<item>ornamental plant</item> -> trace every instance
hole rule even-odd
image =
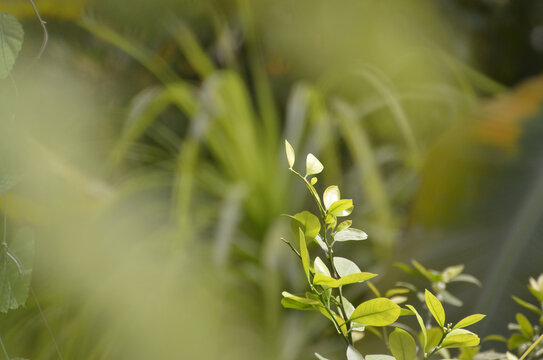
[[[307,154],[304,175],[294,169],[296,157],[295,152],[289,142],[285,141],[286,155],[290,171],[302,181],[315,201],[318,209],[318,215],[305,211],[290,216],[295,242],[282,239],[298,257],[308,286],[304,294],[293,294],[284,290],[281,302],[284,308],[318,312],[328,319],[346,345],[346,355],[348,360],[360,360],[364,358],[354,345],[368,331],[379,334],[391,354],[368,354],[364,357],[368,360],[400,360],[429,359],[438,356],[442,358],[453,358],[448,349],[462,349],[476,347],[480,342],[479,336],[465,328],[483,319],[485,315],[479,314],[469,315],[455,324],[448,323],[442,302],[428,289],[424,289],[424,305],[428,315],[426,322],[414,306],[403,303],[408,299],[398,295],[409,291],[409,289],[396,288],[389,290],[383,298],[377,289],[368,281],[379,274],[362,271],[356,263],[349,259],[335,256],[334,251],[335,247],[346,241],[365,241],[368,237],[365,232],[352,226],[352,221],[345,218],[351,214],[354,208],[352,199],[342,199],[340,189],[335,185],[327,187],[321,197],[314,185],[317,183],[317,177],[324,169],[323,164],[312,154]],[[355,305],[344,296],[342,287],[366,283],[377,297]],[[421,331],[415,331],[399,321],[400,317],[414,316]],[[461,275],[463,268],[457,267],[447,272],[448,280],[457,279]],[[322,355],[315,353],[317,359],[328,359]],[[436,323],[438,327],[432,327],[432,322]],[[312,256],[313,251],[320,255]]]

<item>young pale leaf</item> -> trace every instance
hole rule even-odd
[[[441,274],[435,274],[431,271],[430,270],[425,268],[425,267],[415,260],[410,261],[415,268],[415,269],[420,272],[421,276],[422,275],[432,282],[437,282],[441,280]]]
[[[483,319],[486,315],[480,314],[475,314],[466,317],[459,321],[453,328],[453,329],[462,328],[469,326],[478,322]]]
[[[318,360],[328,360],[328,359],[324,357],[317,353],[314,353],[314,354]]]
[[[309,283],[310,281],[310,274],[309,276],[310,268],[310,260],[304,233],[300,227],[299,232],[299,240],[300,254],[304,271],[305,274],[308,281]]]
[[[444,327],[445,323],[445,313],[443,307],[441,303],[432,293],[425,289],[425,301],[428,308],[432,314],[436,321],[440,326],[440,327]]]
[[[363,356],[353,347],[355,346],[349,345],[346,352],[347,360],[364,360]]]
[[[422,332],[423,336],[423,348],[427,348],[426,347],[428,343],[428,339],[427,330],[425,326],[424,322],[421,316],[420,315],[412,305],[406,305],[408,309],[414,313],[416,317]]]
[[[305,237],[308,239],[313,239],[320,233],[321,225],[319,219],[309,211],[304,211],[297,214],[292,217],[291,227],[295,235],[300,227],[303,229]]]
[[[406,331],[397,327],[389,336],[389,343],[391,352],[395,359],[400,360],[415,360],[417,351],[415,341],[411,335]]]
[[[364,231],[357,229],[352,228],[348,228],[337,232],[333,237],[335,242],[336,241],[349,241],[353,240],[355,241],[362,240],[366,240],[368,236],[367,235]]]
[[[447,291],[446,290],[442,290],[444,291],[441,291],[441,294],[443,301],[444,302],[451,305],[459,307],[461,307],[463,304],[462,300],[459,299]]]
[[[322,260],[318,257],[316,257],[314,261],[314,266],[315,274],[322,274],[327,276],[330,277],[331,275],[329,270]]]
[[[528,319],[522,314],[517,312],[516,317],[516,319],[519,326],[520,324],[520,330],[523,335],[529,338],[533,338],[534,334],[534,331],[532,326]]]
[[[324,191],[323,196],[323,200],[325,207],[326,210],[328,210],[332,204],[339,200],[340,200],[340,191],[338,187],[339,186],[333,185],[331,186],[330,186]]]
[[[328,251],[328,248],[326,244],[322,239],[322,238],[318,233],[317,235],[314,239],[314,240],[325,253]]]
[[[533,296],[537,298],[539,302],[543,302],[543,292],[532,288],[532,287],[529,286],[528,288],[530,292],[531,292]]]
[[[340,257],[334,257],[333,260],[334,266],[339,276],[342,277],[355,273],[360,273],[361,271],[360,269],[355,263],[348,259]]]
[[[371,354],[366,356],[366,360],[394,360],[396,359],[392,356],[383,354]]]
[[[15,63],[15,61],[22,47],[24,36],[24,32],[21,24],[14,16],[6,12],[0,12],[0,49],[2,49],[0,57],[0,79],[6,78],[11,71]]]
[[[288,162],[290,168],[292,168],[295,162],[295,154],[294,150],[290,144],[286,139],[285,142],[285,146],[286,154]]]
[[[312,185],[315,185],[317,183],[318,179],[316,177],[312,177],[310,181],[311,186]]]
[[[386,298],[377,298],[365,302],[359,305],[355,310],[351,316],[350,321],[354,321],[369,326],[386,326],[396,321],[400,314],[401,309],[398,305]]]
[[[531,339],[526,338],[525,336],[517,333],[513,333],[510,337],[507,342],[507,345],[508,349],[512,350],[524,344],[530,343]]]
[[[474,284],[480,287],[482,286],[481,282],[478,279],[471,275],[467,274],[461,274],[449,280],[449,282],[466,282]]]
[[[323,164],[311,153],[307,155],[306,162],[306,176],[319,174],[324,168]]]
[[[518,357],[513,354],[509,352],[506,352],[506,360],[518,360]]]
[[[468,347],[477,346],[480,342],[479,337],[475,334],[467,330],[463,329],[455,329],[446,335],[446,336],[441,345],[444,348],[451,348]]]
[[[538,307],[519,298],[515,296],[512,296],[513,300],[519,304],[520,305],[540,315],[541,315],[541,311]]]
[[[333,215],[339,217],[347,216],[352,213],[354,207],[353,204],[352,199],[344,199],[342,200],[338,200],[331,204],[329,208],[328,209],[328,213]]]
[[[33,233],[27,229],[23,229],[18,231],[13,240],[9,245],[9,250],[0,256],[0,312],[5,313],[12,309],[16,309],[25,304],[28,295],[32,272],[35,247]]]

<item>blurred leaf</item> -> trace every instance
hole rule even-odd
[[[35,247],[35,244],[32,232],[27,229],[22,229],[17,232],[9,246],[9,250],[4,249],[4,251],[0,258],[0,312],[6,313],[9,309],[16,309],[25,303],[28,295],[32,272]]]
[[[455,329],[446,335],[446,336],[441,345],[444,348],[451,348],[466,347],[477,346],[480,342],[479,337],[475,334],[467,330],[463,329]]]
[[[311,153],[307,155],[306,162],[306,176],[319,174],[324,168],[323,164]]]
[[[520,305],[540,315],[541,315],[541,311],[538,307],[527,302],[515,296],[512,296],[513,300],[519,304]]]
[[[415,260],[411,260],[412,264],[415,268],[417,270],[425,277],[430,281],[433,283],[441,280],[441,275],[435,274],[433,274],[433,273],[418,262]]]
[[[504,337],[500,335],[488,335],[482,340],[483,342],[488,341],[497,341],[507,343],[507,339]]]
[[[334,288],[355,283],[363,282],[377,276],[377,274],[370,273],[366,272],[356,273],[347,275],[339,279],[335,279],[329,276],[321,274],[316,274],[313,280],[313,285],[323,285]]]
[[[350,321],[355,321],[370,326],[385,326],[389,325],[397,320],[400,314],[401,309],[398,305],[386,298],[377,298],[375,299],[369,300],[359,305],[355,310],[351,316]]]
[[[22,25],[19,22],[13,15],[5,12],[0,12],[0,49],[2,49],[0,59],[0,79],[6,78],[11,71],[15,63],[17,57],[22,47],[24,37],[24,33]]]
[[[469,326],[478,322],[482,320],[486,315],[480,314],[473,314],[475,315],[470,315],[464,318],[457,323],[453,328],[453,329],[462,328]]]
[[[520,330],[522,334],[528,338],[533,338],[534,334],[533,328],[531,324],[527,318],[522,314],[517,312],[516,316],[516,320],[517,322],[520,326]]]
[[[446,292],[445,290],[440,293],[444,302],[449,304],[455,306],[459,307],[463,305],[463,302],[459,299],[447,291]]]
[[[438,324],[443,328],[445,323],[445,313],[442,305],[440,301],[429,291],[425,289],[425,301],[428,308],[432,314]]]
[[[415,341],[411,335],[406,331],[397,327],[389,336],[389,345],[393,356],[398,360],[415,360],[417,351]]]
[[[364,231],[357,229],[352,228],[348,228],[337,232],[334,236],[334,241],[347,241],[356,240],[354,241],[362,240],[366,240],[368,236],[367,235]]]
[[[462,263],[461,265],[451,266],[446,268],[442,273],[442,277],[443,281],[448,282],[456,277],[461,274],[464,269],[464,265]]]
[[[507,348],[511,350],[516,348],[523,344],[528,343],[531,341],[531,340],[520,334],[515,333],[510,336],[510,337],[507,342]]]
[[[317,353],[314,353],[314,355],[315,355],[317,359],[322,360],[328,360],[328,359],[324,357]]]
[[[461,274],[449,280],[449,282],[466,282],[474,284],[480,287],[481,286],[481,282],[475,277],[471,275],[467,274]]]
[[[304,211],[297,214],[292,217],[291,226],[294,233],[297,234],[299,228],[303,229],[305,237],[308,239],[313,239],[319,234],[321,227],[320,221],[315,215],[308,211]]]
[[[292,168],[295,162],[295,154],[294,150],[290,144],[286,139],[285,142],[286,154],[288,162],[290,168]]]
[[[307,311],[308,310],[317,310],[316,306],[317,307],[321,305],[321,304],[318,300],[307,298],[296,296],[285,291],[282,293],[283,297],[281,303],[283,307],[288,308]]]
[[[531,292],[534,297],[536,297],[539,302],[543,302],[543,292],[537,290],[532,288],[533,287],[528,287],[529,291]]]
[[[340,257],[334,257],[333,260],[334,266],[337,272],[340,277],[346,276],[355,273],[360,273],[361,271],[360,269],[355,263],[348,259]]]
[[[393,289],[389,289],[384,296],[390,298],[391,296],[405,294],[410,292],[410,290],[406,288],[391,288]]]
[[[337,230],[338,232],[344,230],[348,228],[352,225],[352,220],[345,220],[338,225]]]

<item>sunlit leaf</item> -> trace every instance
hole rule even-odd
[[[310,181],[311,186],[312,185],[315,185],[316,184],[318,180],[317,177],[312,177]]]
[[[400,314],[401,309],[398,305],[386,298],[377,298],[375,299],[369,300],[359,305],[352,314],[350,320],[355,321],[370,326],[386,326],[396,321]]]
[[[306,239],[312,239],[316,237],[319,233],[321,228],[321,224],[318,218],[309,211],[304,211],[297,214],[292,217],[291,227],[295,235],[298,233],[298,229],[301,228],[304,232]]]
[[[337,287],[351,284],[356,283],[363,282],[377,276],[377,274],[370,273],[364,272],[352,274],[339,278],[341,279],[335,279],[329,276],[322,274],[316,274],[313,280],[313,284],[316,285],[327,286],[333,288],[337,288]]]
[[[337,232],[334,236],[334,241],[349,241],[353,240],[355,241],[362,240],[366,240],[368,236],[367,235],[364,231],[357,229],[352,228],[348,228]]]
[[[478,279],[471,275],[467,274],[461,274],[449,280],[449,282],[466,282],[474,284],[480,287],[482,285],[480,281]]]
[[[453,329],[462,328],[469,326],[478,322],[483,319],[486,315],[480,314],[475,314],[466,317],[459,321],[453,328]]]
[[[360,269],[355,263],[348,259],[341,257],[334,257],[333,260],[335,269],[336,269],[339,276],[341,277],[346,276],[350,274],[356,273],[360,273],[361,271]]]
[[[439,343],[443,335],[443,330],[440,328],[436,327],[432,327],[426,330],[427,338],[427,343],[425,347],[425,352],[428,353],[432,351]]]
[[[441,303],[432,293],[427,290],[425,290],[425,301],[428,308],[432,314],[436,321],[440,326],[440,327],[444,327],[445,321],[445,313],[443,307]]]
[[[351,345],[349,345],[346,352],[347,360],[364,360],[363,356]]]
[[[446,336],[441,345],[444,348],[451,348],[466,347],[477,346],[480,342],[479,337],[475,334],[467,330],[463,329],[455,329],[446,335]]]
[[[300,227],[299,232],[299,240],[300,254],[304,271],[305,274],[308,281],[309,283],[310,281],[310,274],[309,276],[310,268],[310,260],[304,233]]]
[[[513,333],[510,337],[507,342],[507,348],[511,350],[516,348],[526,343],[529,343],[531,340],[523,335],[517,333]]]
[[[437,282],[441,280],[441,274],[434,274],[433,272],[426,268],[418,262],[415,260],[411,260],[412,264],[415,268],[418,271],[425,277],[432,282]]]
[[[0,312],[4,313],[11,309],[16,309],[25,304],[28,295],[32,272],[35,244],[32,232],[27,229],[19,230],[9,245],[9,252],[4,252],[0,257]]]
[[[328,268],[324,263],[319,257],[316,257],[314,261],[314,269],[316,274],[322,274],[328,276],[330,276],[330,272]]]
[[[295,162],[295,154],[294,150],[290,144],[286,139],[285,142],[285,147],[287,159],[288,163],[290,168],[292,168]]]
[[[338,230],[338,232],[345,229],[349,228],[352,224],[352,220],[346,220],[342,222],[338,225],[337,232]]]
[[[323,201],[326,209],[328,210],[333,203],[339,200],[340,200],[340,191],[338,187],[339,186],[333,185],[331,186],[330,186],[324,191],[323,196]]]
[[[538,307],[519,298],[515,296],[512,296],[513,300],[516,302],[520,305],[540,315],[541,315],[541,311]]]
[[[306,162],[306,176],[319,174],[324,168],[323,164],[311,153],[307,155]]]
[[[421,329],[421,333],[423,334],[423,346],[425,349],[428,343],[428,338],[427,331],[426,327],[422,318],[415,308],[411,305],[406,305],[408,309],[414,313],[417,319],[419,325]]]
[[[331,204],[329,208],[328,209],[328,213],[340,217],[344,216],[348,216],[352,211],[354,207],[353,204],[352,199],[344,199],[342,200],[338,200]]]
[[[0,12],[0,50],[1,48],[0,57],[0,79],[6,78],[11,71],[15,63],[17,57],[22,47],[24,37],[24,33],[21,23],[12,15],[5,12]]]
[[[482,340],[483,342],[490,341],[497,341],[505,343],[507,343],[507,339],[504,337],[500,335],[488,335]]]
[[[416,314],[412,311],[407,309],[402,308],[400,314],[400,316],[409,316],[414,315]]]
[[[411,335],[406,331],[397,327],[389,336],[389,345],[393,356],[398,360],[415,360],[417,351],[415,341]]]

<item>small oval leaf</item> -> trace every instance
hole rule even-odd
[[[335,242],[340,241],[349,241],[353,240],[354,241],[365,240],[369,237],[367,235],[364,231],[357,229],[352,228],[348,228],[337,232],[333,237]]]
[[[312,154],[311,153],[307,155],[306,162],[306,176],[310,175],[314,175],[318,174],[323,171],[324,167],[320,161]]]
[[[295,154],[294,150],[290,144],[286,139],[285,142],[285,147],[287,159],[288,163],[290,168],[292,168],[295,162]]]
[[[416,357],[416,353],[417,353],[415,340],[413,338],[408,332],[400,328],[396,328],[389,336],[389,341],[390,349],[394,357],[398,360],[414,360]]]
[[[391,324],[398,319],[401,310],[399,306],[387,298],[377,298],[365,302],[359,305],[355,310],[351,316],[350,321],[354,321],[369,326],[386,326]]]

